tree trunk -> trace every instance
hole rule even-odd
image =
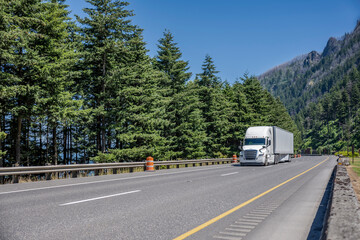
[[[78,139],[76,141],[76,148],[75,149],[76,153],[75,151],[76,157],[76,163],[78,163],[78,151],[79,153]],[[75,127],[76,135],[77,136],[79,132],[78,129],[78,127]]]
[[[54,165],[58,165],[58,157],[57,142],[57,130],[55,125],[52,130],[53,130],[53,157],[52,164]]]
[[[63,159],[65,166],[67,163],[67,127],[64,126],[63,129]]]
[[[72,144],[72,128],[70,124],[69,133],[69,140],[68,138],[69,146],[68,145],[69,153],[69,160],[71,164],[72,161],[72,149],[73,151]]]
[[[120,147],[118,135],[119,133],[120,132],[116,131],[116,136],[115,137],[116,141],[115,145],[116,143],[116,149],[119,149]]]
[[[2,132],[2,115],[0,115],[0,132]],[[0,156],[0,167],[3,167],[3,161],[4,163],[3,157]],[[2,141],[0,138],[0,153],[3,149],[2,148]]]
[[[102,146],[101,150],[104,154],[105,152],[106,138],[105,133],[106,135],[105,130],[105,118],[106,117],[102,116],[102,127],[101,131],[102,137],[102,143],[101,147]]]
[[[106,67],[106,63],[107,65],[106,58],[106,51],[103,56],[103,67],[102,72],[103,70],[102,85],[102,89],[101,90],[103,94],[102,95],[102,104],[104,104],[104,99],[103,99],[105,95],[106,83],[105,85]],[[105,153],[106,144],[105,127],[105,115],[102,115],[101,129],[102,139],[101,151],[104,153]],[[106,107],[105,108],[106,110]]]
[[[39,145],[40,149],[40,163],[43,164],[43,151],[42,136],[42,125],[43,124],[39,123],[39,141],[40,147]]]
[[[26,158],[27,166],[30,166],[30,157],[29,159],[30,153],[30,139],[29,141],[30,137],[30,121],[26,121],[27,125],[26,130],[26,135],[25,133],[26,139]]]
[[[2,156],[0,156],[0,168],[4,166],[4,161]],[[4,116],[0,115],[0,133],[2,130],[2,117]],[[3,184],[4,182],[4,176],[0,176],[0,184]],[[0,138],[0,153],[3,149],[2,148],[2,141]]]
[[[101,119],[99,115],[97,118],[97,150],[100,151],[101,151],[101,122],[100,118]]]
[[[50,163],[49,162],[49,124],[47,124],[46,139],[46,164]]]
[[[17,130],[16,137],[15,154],[15,165],[18,166],[20,165],[21,155],[21,136],[22,120],[22,116],[18,116],[17,121]]]

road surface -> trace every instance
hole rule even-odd
[[[63,239],[207,239],[226,239],[230,240],[251,239],[306,239],[336,161],[335,157],[322,156],[294,159],[289,163],[283,163],[266,167],[258,166],[221,165],[163,170],[157,171],[92,177],[17,184],[0,186],[0,239]]]

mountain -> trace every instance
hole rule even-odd
[[[322,53],[311,51],[310,53],[299,56],[288,62],[278,66],[258,76],[258,78],[263,86],[284,103],[290,114],[294,116],[312,102],[316,102],[322,96],[326,93],[354,68],[359,68],[360,64],[360,22],[359,20],[353,32],[346,34],[340,38],[331,37],[328,41]]]

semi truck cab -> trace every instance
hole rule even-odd
[[[244,140],[241,145],[240,162],[241,165],[261,165],[276,164],[282,161],[290,161],[289,154],[293,154],[293,134],[287,131],[282,129],[275,126],[258,126],[256,127],[249,127],[246,132]]]
[[[272,128],[270,127],[250,127],[246,132],[242,147],[242,151],[240,155],[240,162],[243,166],[245,164],[252,165],[267,165],[274,162],[272,147],[272,139],[273,141]]]

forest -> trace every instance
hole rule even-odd
[[[285,105],[288,111],[295,120],[297,126],[301,133],[303,141],[302,149],[307,150],[307,152],[315,151],[325,153],[334,153],[338,151],[348,152],[352,152],[353,148],[355,153],[360,152],[360,130],[359,126],[360,122],[360,76],[359,72],[360,68],[360,21],[358,21],[352,33],[347,33],[339,38],[330,37],[321,54],[315,51],[298,57],[267,72],[259,77],[262,85],[266,88],[275,96],[280,98]]]
[[[187,159],[228,157],[239,152],[238,145],[248,127],[258,125],[275,125],[295,133],[295,148],[299,149],[301,142],[300,133],[283,104],[262,87],[256,77],[245,74],[231,84],[220,79],[213,59],[207,54],[204,59],[201,73],[192,74],[189,70],[189,63],[182,59],[182,53],[171,32],[167,29],[158,43],[157,55],[150,58],[142,34],[142,29],[132,23],[131,19],[134,15],[127,2],[115,0],[87,0],[92,6],[83,10],[86,17],[71,19],[65,1],[57,0],[48,1],[36,0],[23,1],[17,0],[0,0],[0,166],[25,166],[98,162],[142,161],[151,154],[156,160]]]
[[[356,153],[360,147],[360,74],[357,68],[353,67],[350,73],[339,79],[329,92],[325,93],[318,101],[310,103],[307,107],[302,110],[296,115],[295,120],[299,129],[303,134],[304,143],[303,147],[306,148],[314,149],[320,152],[333,152],[341,150],[351,152],[354,145]]]

